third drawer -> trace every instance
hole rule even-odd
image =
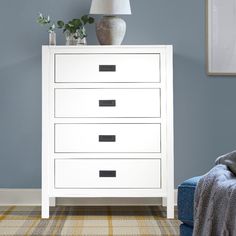
[[[143,189],[152,188],[161,188],[161,160],[157,159],[133,160],[125,159],[127,160],[122,160],[116,159],[112,160],[76,159],[55,159],[55,188],[134,188],[138,189],[143,188]]]
[[[55,153],[89,153],[104,152],[126,153],[130,152],[151,153],[161,153],[161,124],[157,123],[143,124],[108,124],[104,123],[100,124],[65,124],[59,123],[61,124],[55,124]]]

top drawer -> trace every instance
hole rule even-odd
[[[55,83],[91,83],[89,82],[98,83],[116,83],[123,82],[121,83],[130,82],[143,82],[147,83],[160,82],[160,54],[137,54],[55,54]]]

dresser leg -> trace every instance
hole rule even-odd
[[[41,213],[41,217],[45,219],[49,218],[49,197],[44,197],[43,195],[42,200]]]
[[[171,197],[167,197],[167,218],[170,219],[174,219],[174,197],[170,196]]]
[[[167,198],[166,197],[162,197],[162,206],[165,207],[167,206]]]
[[[55,207],[56,205],[56,198],[55,197],[51,197],[49,203],[50,206]]]

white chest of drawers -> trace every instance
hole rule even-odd
[[[42,218],[49,218],[49,199],[59,197],[161,197],[167,199],[167,218],[174,218],[174,189],[173,180],[174,172],[173,141],[173,81],[172,46],[88,46],[84,47],[48,46],[43,46],[42,53],[43,74],[42,85]]]

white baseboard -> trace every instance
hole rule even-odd
[[[102,205],[162,205],[162,198],[56,198],[56,204],[59,205],[97,205],[95,206]],[[0,205],[41,205],[41,189],[0,189]],[[175,191],[175,205],[177,205],[177,188]],[[50,204],[53,205],[53,198]],[[166,205],[166,202],[164,200],[163,205]]]

